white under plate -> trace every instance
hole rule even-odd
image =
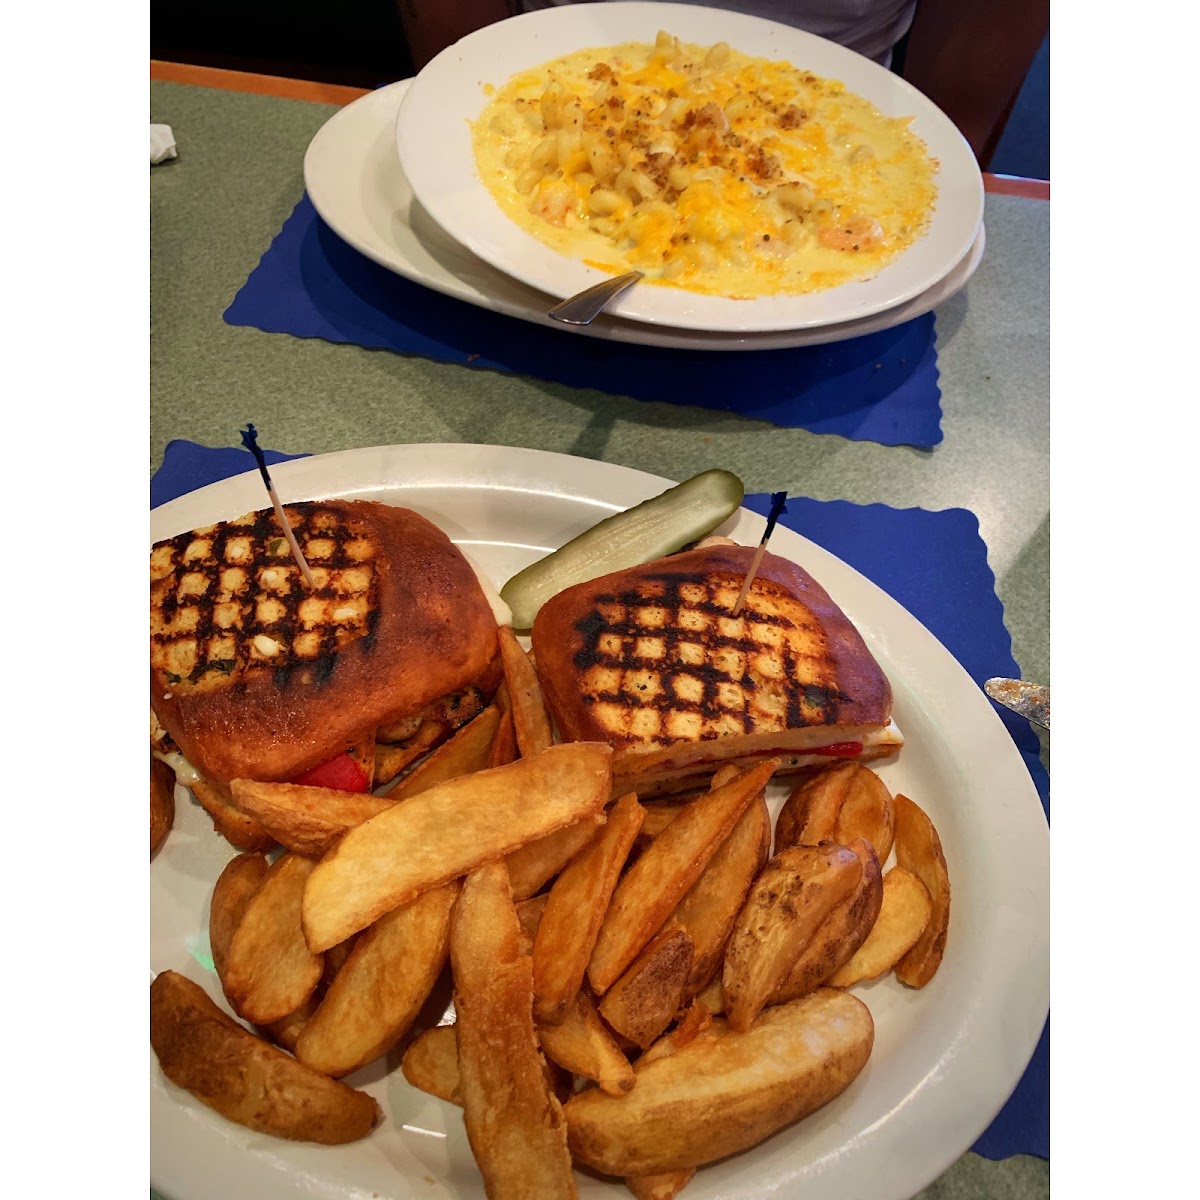
[[[635,286],[612,304],[611,312],[624,318],[677,328],[744,333],[813,328],[862,318],[890,309],[927,291],[965,257],[978,232],[983,212],[983,179],[973,152],[952,122],[909,83],[861,55],[793,27],[737,13],[685,4],[606,3],[576,4],[537,11],[486,26],[444,50],[420,71],[400,107],[395,140],[407,178],[422,206],[453,238],[499,269],[556,297],[568,297],[610,276],[552,248],[514,224],[492,197],[477,173],[469,124],[490,101],[485,86],[500,87],[513,75],[570,52],[634,41],[652,44],[659,29],[701,46],[723,41],[746,54],[789,63],[839,81],[888,116],[912,117],[911,127],[936,161],[937,203],[926,234],[873,276],[812,294],[767,296],[741,301],[664,286]]]
[[[597,338],[669,348],[715,350],[764,350],[833,343],[891,328],[933,310],[964,287],[976,270],[986,245],[983,225],[966,256],[943,280],[909,301],[866,319],[794,331],[743,334],[694,332],[627,321],[605,314],[587,326],[567,326],[546,316],[555,299],[524,284],[478,258],[443,231],[419,205],[399,163],[395,145],[395,123],[399,105],[411,82],[406,79],[370,93],[336,112],[314,137],[304,158],[304,183],[315,209],[340,238],[377,263],[414,282],[477,306],[557,330]]]
[[[762,1200],[801,1196],[808,1200],[907,1200],[968,1148],[1008,1098],[1036,1045],[1049,1006],[1048,828],[1025,764],[990,703],[952,656],[897,602],[827,551],[781,527],[773,534],[772,550],[805,565],[854,621],[893,683],[896,720],[908,739],[899,759],[879,768],[887,784],[925,807],[940,832],[954,894],[947,949],[939,972],[923,990],[909,990],[890,977],[854,989],[874,1014],[876,1039],[869,1065],[849,1089],[820,1112],[747,1152],[701,1170],[687,1188],[688,1200]],[[457,1108],[412,1089],[403,1078],[394,1055],[347,1078],[379,1099],[386,1115],[382,1126],[361,1142],[333,1148],[275,1140],[230,1123],[166,1080],[151,1054],[151,1181],[170,1200],[244,1196],[262,1200],[485,1197]],[[619,466],[539,451],[489,446],[428,444],[355,450],[287,462],[271,468],[279,493],[287,501],[337,496],[374,498],[411,507],[431,519],[478,560],[497,583],[610,513],[662,492],[669,481]],[[186,792],[178,790],[176,824],[151,865],[151,974],[172,967],[198,982],[225,1006],[208,958],[207,919],[212,886],[233,851]],[[154,540],[263,506],[258,472],[249,472],[175,499],[150,514]],[[723,530],[747,544],[759,541],[764,519],[741,509]],[[581,1197],[629,1197],[623,1183],[578,1175]],[[785,789],[776,787],[772,807],[776,813]]]

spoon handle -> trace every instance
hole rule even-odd
[[[548,316],[563,323],[574,325],[587,325],[604,310],[609,303],[645,276],[639,271],[633,271],[623,275],[605,280],[561,302],[548,310]]]

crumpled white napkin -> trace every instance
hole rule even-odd
[[[171,127],[165,124],[158,124],[150,123],[150,164],[154,165],[177,157],[176,143]]]

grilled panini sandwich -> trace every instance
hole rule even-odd
[[[680,789],[701,780],[727,761],[742,765],[781,755],[784,774],[843,755],[868,760],[896,750],[903,741],[891,721],[892,687],[856,629],[819,584],[798,565],[767,552],[738,617],[731,614],[755,550],[723,544],[687,551],[565,589],[542,606],[532,630],[532,645],[543,690],[563,740],[603,740],[614,746],[614,788],[633,787],[643,795]]]
[[[494,611],[472,566],[441,531],[415,512],[374,502],[330,500],[292,505],[285,510],[315,579],[312,589],[304,582],[272,510],[268,509],[159,542],[151,550],[151,701],[154,718],[197,774],[219,787],[232,779],[291,780],[340,756],[380,727],[398,723],[484,676],[498,651]]]

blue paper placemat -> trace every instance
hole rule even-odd
[[[932,446],[942,440],[934,315],[930,313],[892,329],[833,345],[752,352],[709,352],[631,345],[558,331],[502,315],[442,295],[396,275],[362,255],[332,232],[304,195],[223,316],[229,324],[426,357],[442,361],[519,374],[641,400],[678,403],[730,412],[780,425],[890,445]]]
[[[976,516],[963,509],[938,511],[791,498],[781,523],[817,543],[865,575],[903,605],[939,639],[978,683],[997,675],[1015,677],[1019,674]],[[972,1149],[993,1160],[1023,1153],[1049,1159],[1049,1020],[1024,1076],[1001,1112]],[[167,446],[163,463],[150,483],[152,507],[209,483],[256,468],[251,454],[243,449],[206,447],[177,439]],[[1049,777],[1039,758],[1039,742],[1026,721],[996,705],[1030,771],[1044,808],[1049,815]],[[771,498],[766,493],[746,496],[745,506],[766,516]],[[299,457],[267,451],[269,463]]]

